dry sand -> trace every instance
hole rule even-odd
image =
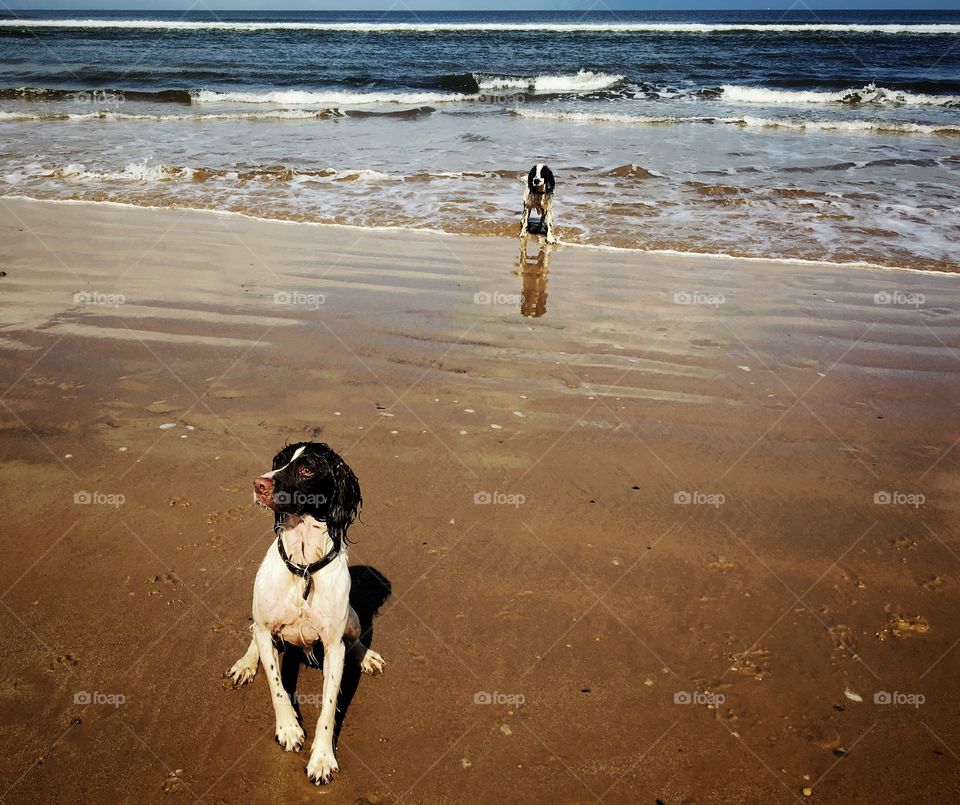
[[[271,223],[198,212],[6,201],[0,203],[3,536],[0,607],[4,802],[449,802],[768,803],[812,799],[825,802],[949,802],[960,797],[958,468],[960,348],[958,277],[833,266],[661,256],[566,247],[553,251],[547,277],[519,274],[516,241]],[[385,677],[362,680],[347,709],[338,752],[342,772],[330,788],[314,789],[303,774],[305,754],[283,754],[273,741],[273,718],[264,680],[233,692],[220,676],[245,648],[253,576],[271,541],[270,520],[251,503],[250,483],[285,441],[317,436],[343,453],[362,481],[366,509],[352,533],[357,595],[370,610],[392,589],[374,622],[373,644],[389,662]],[[299,692],[318,695],[321,674],[304,668]],[[309,740],[319,708],[303,706]]]

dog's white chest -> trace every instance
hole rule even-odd
[[[268,629],[273,636],[281,638],[284,642],[305,647],[309,647],[321,640],[323,624],[318,621],[310,610],[303,607],[288,606],[279,612],[268,614]]]
[[[347,563],[346,551],[342,551],[330,564],[313,574],[308,597],[304,599],[305,580],[289,571],[274,544],[268,551],[258,571],[254,587],[253,616],[258,625],[285,642],[308,648],[331,634],[343,634],[349,607],[350,578]]]

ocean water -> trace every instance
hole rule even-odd
[[[960,271],[955,245],[960,227],[960,12],[701,13],[296,13],[151,14],[112,12],[0,16],[0,195],[229,210],[267,218],[377,226],[401,226],[490,235],[514,235],[519,220],[523,173],[536,161],[548,161],[558,178],[556,216],[563,241],[631,248],[850,262]]]

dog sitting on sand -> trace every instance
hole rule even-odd
[[[357,477],[340,456],[325,443],[303,442],[287,446],[274,457],[271,470],[253,480],[255,503],[274,512],[276,541],[271,545],[257,573],[253,593],[253,638],[244,656],[227,672],[237,688],[253,679],[261,661],[264,665],[276,719],[276,739],[285,751],[300,751],[305,736],[290,696],[281,683],[278,642],[301,647],[310,659],[317,643],[323,646],[323,699],[306,773],[310,781],[318,785],[328,783],[339,769],[334,750],[335,716],[345,658],[348,653],[366,674],[378,675],[386,664],[380,655],[362,644],[359,618],[349,602],[351,583],[347,562],[347,531],[358,515],[363,501]]]
[[[528,172],[523,202],[524,206],[519,234],[519,238],[525,238],[528,233],[529,216],[532,210],[536,210],[540,217],[539,234],[546,236],[547,243],[552,244],[556,242],[552,206],[553,195],[555,188],[555,178],[549,167],[542,163],[538,163]]]

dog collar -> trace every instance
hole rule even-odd
[[[339,552],[334,547],[322,558],[308,565],[297,564],[290,560],[286,552],[283,542],[282,533],[278,533],[277,546],[280,556],[289,571],[295,576],[303,578],[305,582],[303,594],[303,600],[307,599],[312,588],[312,574],[327,566],[338,556]]]

